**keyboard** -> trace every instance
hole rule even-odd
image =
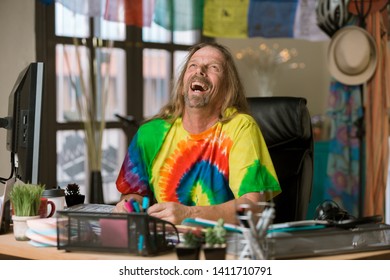
[[[107,213],[111,213],[115,207],[114,205],[106,204],[90,204],[86,203],[88,204],[80,204],[69,207],[65,209],[65,211],[86,212],[96,212]]]

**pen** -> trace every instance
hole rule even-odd
[[[138,243],[138,250],[139,254],[142,254],[144,242],[144,237],[141,233],[139,236]]]
[[[124,206],[124,207],[128,213],[129,213],[133,212],[133,208],[131,202],[126,200],[125,199]]]
[[[133,207],[134,211],[138,213],[140,212],[140,208],[138,203],[135,199],[131,198],[130,201]]]
[[[249,224],[246,217],[246,209],[250,208],[248,204],[240,204],[238,209],[236,210],[237,218],[238,218],[241,225],[242,226],[246,228],[249,228]]]
[[[148,207],[149,207],[149,198],[146,196],[144,196],[142,202],[142,206],[143,212],[146,212]]]
[[[262,238],[265,237],[265,236],[270,225],[272,221],[274,216],[275,210],[274,208],[268,208],[263,211],[263,218],[262,216],[263,221],[257,228],[259,232],[259,236]]]
[[[138,246],[138,251],[140,255],[142,255],[144,244],[144,235],[142,234],[139,235]],[[145,196],[142,201],[142,212],[146,212],[148,207],[149,207],[149,198]],[[135,201],[135,202],[139,207],[138,203]],[[139,210],[139,208],[138,206],[138,210]]]
[[[254,238],[258,238],[257,233],[254,223],[252,219],[253,219],[252,215],[253,215],[251,210],[249,210],[246,215],[247,219],[246,221],[247,221],[250,231]]]

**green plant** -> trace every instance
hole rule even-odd
[[[39,215],[40,200],[45,189],[45,185],[25,184],[18,184],[20,185],[15,185],[12,189],[10,193],[10,198],[12,205],[13,211],[16,216],[35,216]]]
[[[205,238],[205,242],[206,246],[211,247],[213,247],[217,245],[222,245],[226,243],[226,230],[224,227],[224,221],[221,217],[221,219],[218,219],[217,223],[214,227],[210,227],[206,229]]]
[[[74,183],[73,184],[69,184],[66,186],[65,193],[66,196],[71,196],[80,195],[80,188],[78,184]]]
[[[197,229],[190,229],[186,231],[183,235],[184,243],[183,241],[183,246],[188,247],[199,247],[202,241],[202,232],[200,228],[195,228]]]

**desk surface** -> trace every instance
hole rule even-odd
[[[64,250],[59,250],[55,247],[36,247],[32,245],[27,241],[16,241],[12,232],[4,235],[0,235],[0,254],[21,258],[41,260],[113,260],[128,259],[128,260],[135,259],[143,259],[146,257],[142,257],[124,253],[114,253],[81,251],[67,252]],[[153,256],[153,259],[159,260],[160,259],[177,259],[175,252],[170,252],[170,253],[157,256]]]
[[[88,252],[81,251],[77,252],[67,252],[64,250],[59,250],[55,247],[35,247],[24,241],[16,241],[12,232],[4,235],[0,235],[0,255],[4,255],[2,259],[7,259],[7,256],[29,259],[44,260],[123,260],[147,260],[149,258],[132,255],[124,253]],[[312,258],[308,258],[306,259],[319,260],[334,260],[371,259],[390,259],[390,250],[381,250],[375,251],[337,255],[324,256]],[[171,252],[166,254],[150,257],[150,259],[159,260],[176,260],[177,258],[175,252]],[[234,259],[234,256],[228,256],[228,259]]]

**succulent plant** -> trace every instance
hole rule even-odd
[[[71,196],[80,195],[80,188],[78,184],[74,183],[70,184],[69,184],[66,186],[65,193],[66,196]]]
[[[206,246],[211,247],[218,245],[221,245],[226,243],[226,230],[224,227],[224,221],[223,219],[219,219],[214,227],[211,227],[207,228],[205,235],[205,242]]]
[[[184,243],[183,241],[183,246],[188,247],[198,247],[201,245],[202,239],[202,232],[200,228],[195,228],[197,229],[190,229],[186,231],[183,235]]]

